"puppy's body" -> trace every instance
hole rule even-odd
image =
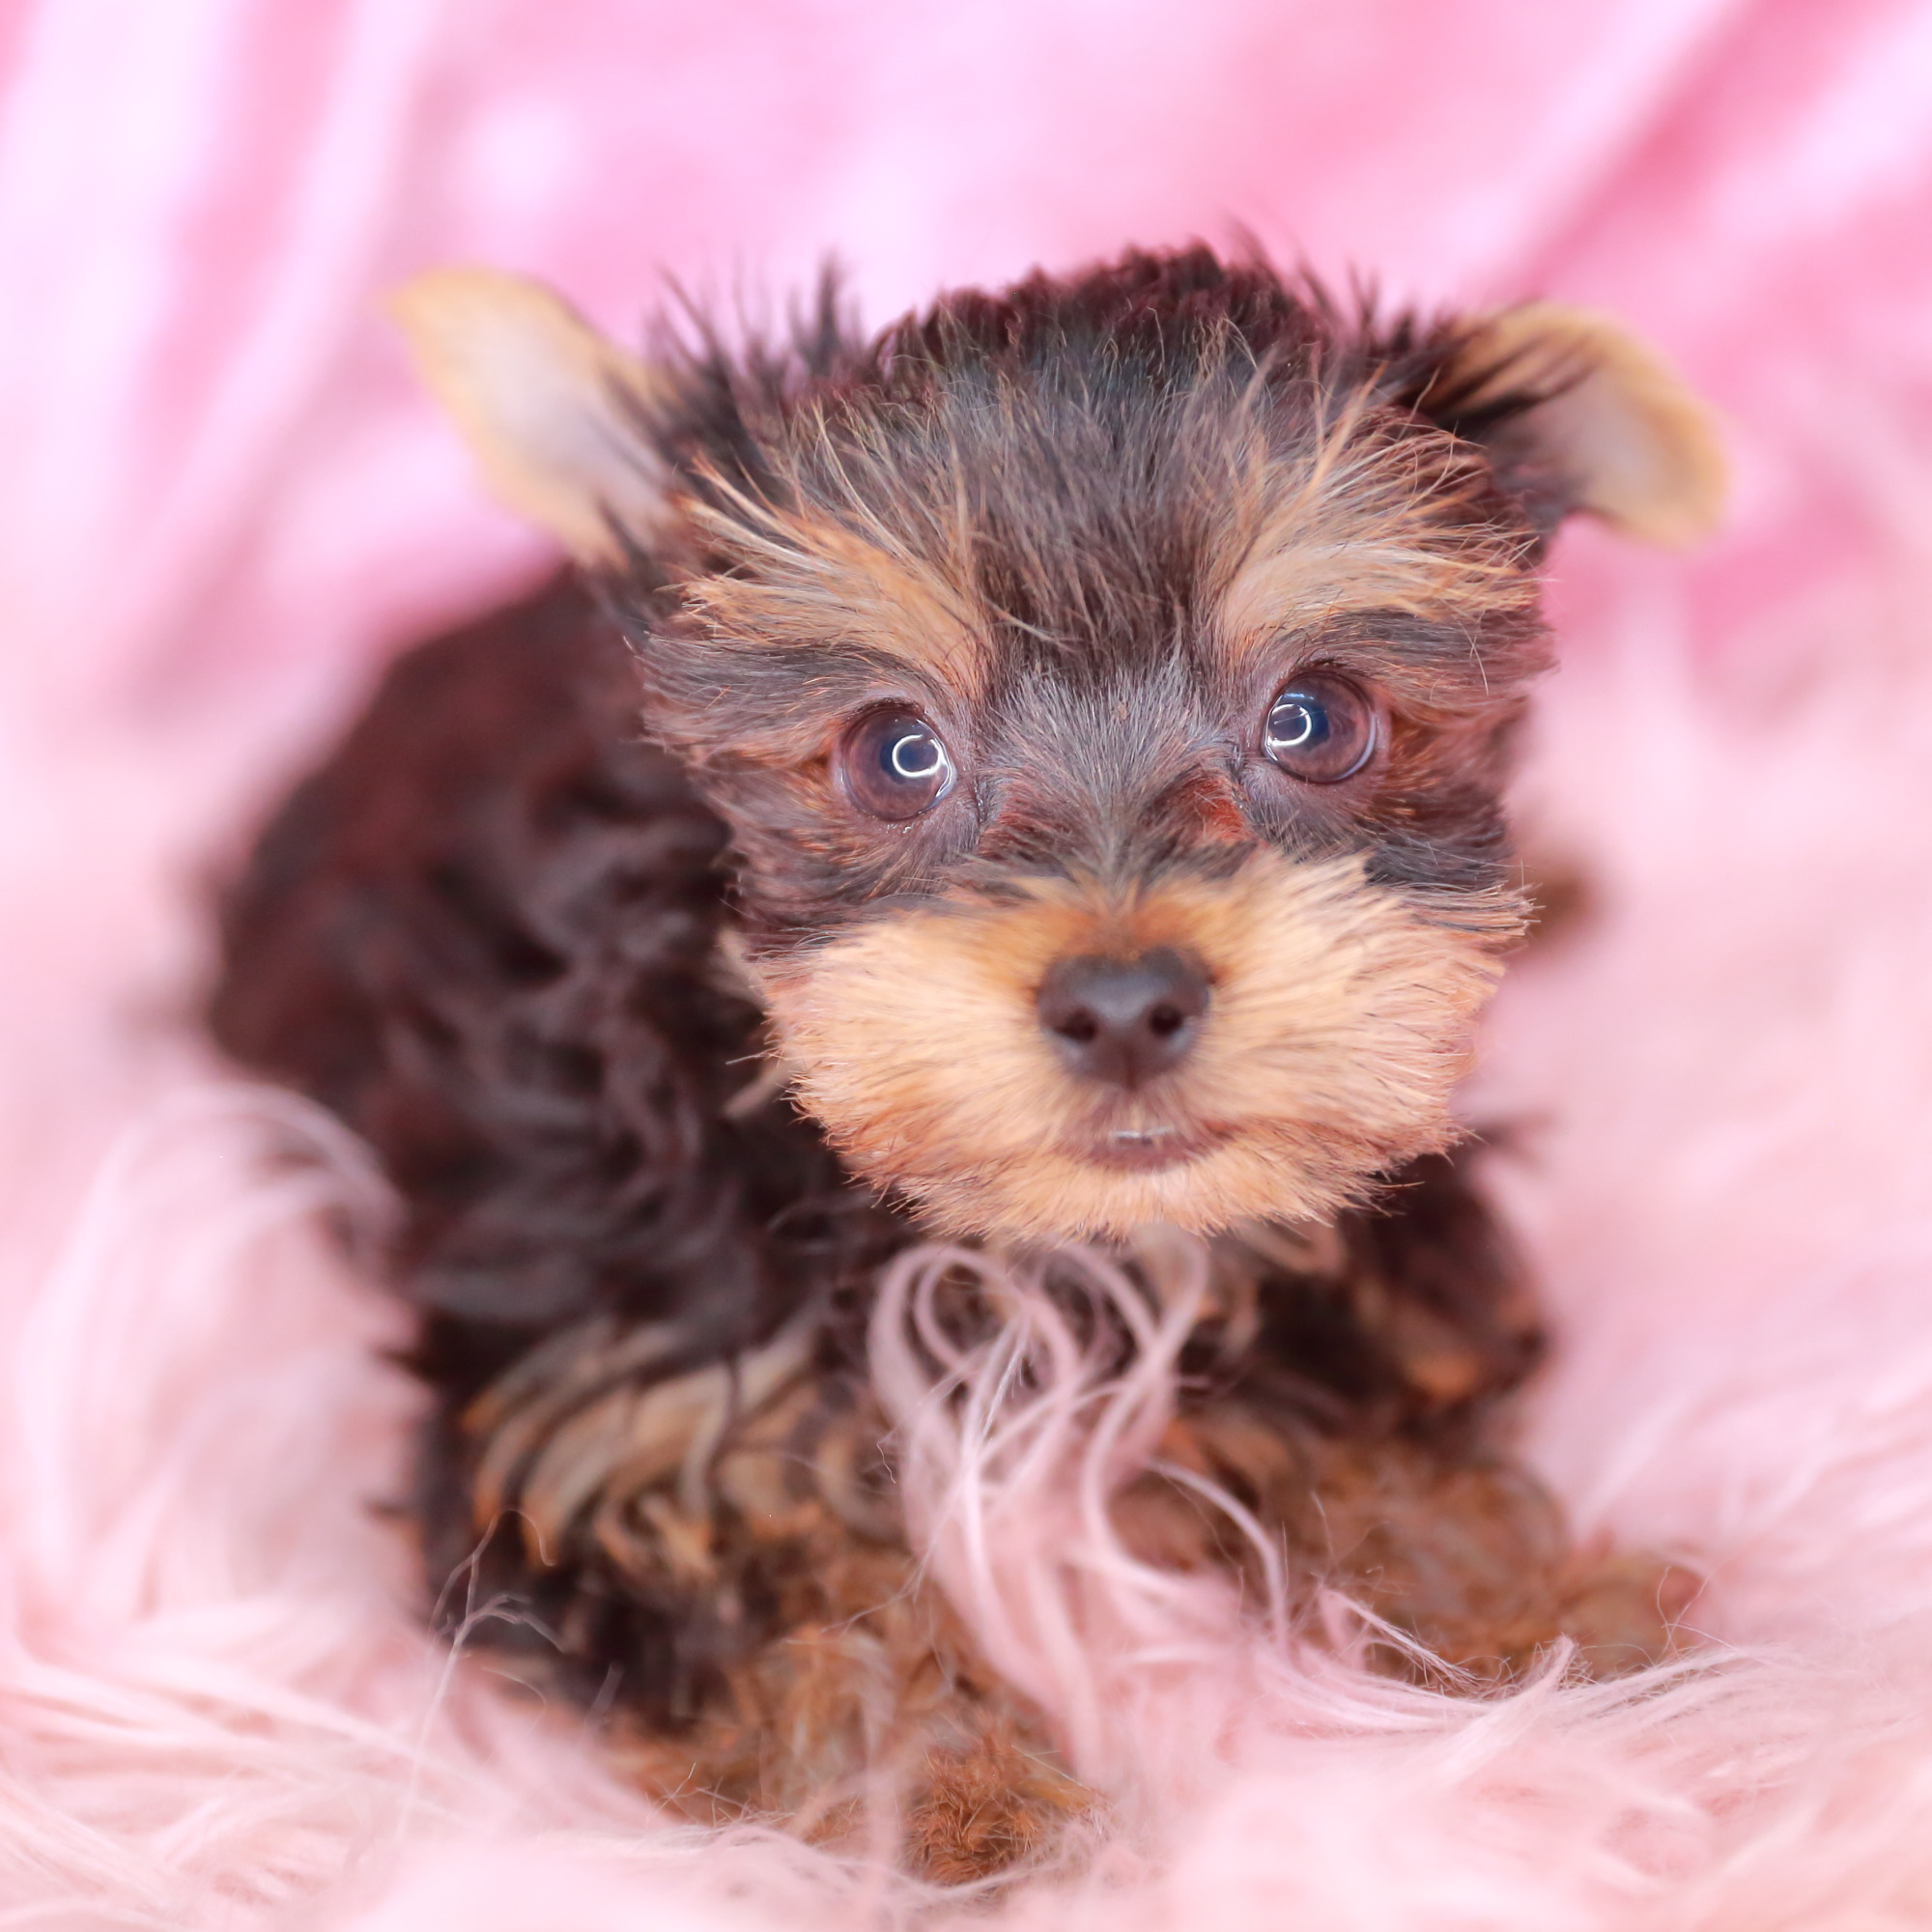
[[[594,568],[602,598],[568,584],[404,659],[341,751],[286,807],[229,903],[214,1031],[238,1060],[310,1092],[370,1140],[403,1197],[395,1278],[424,1314],[416,1366],[435,1392],[420,1502],[442,1617],[560,1666],[589,1697],[630,1712],[662,1778],[789,1810],[876,1750],[877,1678],[915,1723],[930,1869],[993,1864],[1078,1795],[1041,1763],[1035,1716],[989,1674],[918,1570],[867,1382],[864,1321],[876,1271],[927,1229],[1030,1249],[1072,1236],[1133,1248],[1143,1223],[1176,1222],[1210,1243],[1219,1316],[1190,1344],[1168,1463],[1227,1490],[1296,1556],[1296,1576],[1336,1578],[1451,1662],[1504,1670],[1565,1629],[1640,1650],[1659,1641],[1656,1605],[1586,1593],[1547,1500],[1498,1451],[1497,1415],[1538,1347],[1518,1269],[1447,1147],[1469,1023],[1520,922],[1500,794],[1527,685],[1546,658],[1532,572],[1550,526],[1579,503],[1630,520],[1631,433],[1618,487],[1586,460],[1597,362],[1458,327],[1350,320],[1264,269],[1192,252],[952,301],[867,345],[825,313],[787,354],[701,352],[643,372],[514,291],[442,354],[486,456]],[[1118,1498],[1122,1533],[1159,1561],[1241,1564],[1183,1481],[1148,1476]],[[570,406],[535,445],[504,444],[491,397],[534,343]]]

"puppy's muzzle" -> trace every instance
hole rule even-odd
[[[1161,947],[1126,960],[1090,954],[1060,959],[1048,972],[1037,996],[1039,1019],[1071,1069],[1091,1080],[1132,1091],[1179,1065],[1192,1050],[1209,1001],[1209,983],[1203,966],[1176,949]]]

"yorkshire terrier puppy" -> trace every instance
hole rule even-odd
[[[579,1687],[662,1787],[836,1828],[868,1756],[898,1739],[912,1858],[939,1877],[992,1868],[1083,1800],[1022,1697],[1002,1688],[918,1564],[896,1503],[893,1443],[868,1383],[865,1319],[880,1268],[933,1235],[1019,1259],[1084,1242],[1158,1291],[1144,1231],[1159,1225],[1207,1244],[1214,1314],[1189,1345],[1165,1457],[1238,1499],[1308,1577],[1353,1594],[1394,1633],[1481,1679],[1504,1674],[1567,1631],[1604,1669],[1661,1649],[1672,1605],[1655,1569],[1575,1557],[1550,1502],[1506,1453],[1500,1406],[1537,1359],[1538,1330],[1520,1269],[1452,1147],[1472,1024],[1527,916],[1502,802],[1528,690],[1548,657],[1536,577],[1552,530],[1577,510],[1665,542],[1694,536],[1716,512],[1722,476],[1706,415],[1653,355],[1601,317],[1542,303],[1439,321],[1338,305],[1311,282],[1196,247],[944,300],[867,340],[829,293],[782,345],[664,337],[637,361],[535,285],[480,271],[431,274],[398,304],[423,368],[502,496],[562,540],[581,569],[526,603],[404,657],[338,752],[282,809],[228,899],[213,1031],[236,1060],[313,1094],[371,1143],[401,1198],[393,1279],[422,1314],[413,1366],[435,1394],[416,1504],[439,1619]],[[1151,1559],[1192,1568],[1248,1560],[1190,1491],[1149,1474],[1116,1498],[1123,1537]],[[960,1323],[999,1321],[962,1290]]]

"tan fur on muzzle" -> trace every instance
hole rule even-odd
[[[856,1169],[913,1197],[941,1230],[1026,1240],[1118,1237],[1153,1221],[1209,1233],[1249,1218],[1321,1219],[1361,1194],[1375,1176],[1456,1138],[1448,1098],[1467,1061],[1472,1022],[1499,973],[1498,953],[1520,930],[1522,906],[1515,895],[1404,891],[1368,884],[1358,858],[1306,866],[1264,852],[1225,880],[1181,876],[1121,893],[1089,883],[1033,882],[1018,903],[959,900],[880,921],[765,971],[765,989],[799,1094]],[[1195,1048],[1179,1066],[1134,1094],[1099,1086],[1071,1071],[1037,1016],[1037,989],[1057,958],[1092,953],[1129,958],[1156,946],[1186,950],[1206,964],[1212,993]],[[1152,1172],[1111,1163],[1109,1135],[1159,1133],[1190,1155]]]

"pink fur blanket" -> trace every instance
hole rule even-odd
[[[0,1925],[740,1932],[980,1914],[1018,1928],[1857,1928],[1932,1921],[1932,5],[1926,0],[984,0],[943,10],[863,0],[26,0],[0,13]],[[466,258],[544,272],[618,328],[651,303],[667,268],[698,288],[791,284],[835,247],[876,320],[931,290],[1239,223],[1330,271],[1372,267],[1392,294],[1465,302],[1538,292],[1614,308],[1661,341],[1729,416],[1740,486],[1727,534],[1690,561],[1567,535],[1554,573],[1568,662],[1549,686],[1523,810],[1540,843],[1588,867],[1595,923],[1520,968],[1498,1008],[1473,1114],[1519,1123],[1503,1184],[1539,1258],[1562,1346],[1527,1418],[1533,1452],[1587,1527],[1687,1556],[1711,1574],[1694,1659],[1610,1688],[1545,1677],[1488,1701],[1387,1686],[1294,1654],[1214,1600],[1139,1598],[1018,1511],[1004,1589],[1095,1605],[1085,1649],[1013,1623],[1009,1658],[1068,1722],[1111,1806],[1075,1861],[985,1902],[935,1899],[770,1833],[674,1828],[611,1778],[573,1717],[522,1707],[421,1634],[406,1539],[380,1506],[399,1491],[412,1394],[382,1357],[395,1316],[315,1238],[317,1208],[373,1183],[322,1123],[222,1077],[194,1040],[206,884],[292,765],[340,720],[385,648],[542,568],[535,545],[479,499],[461,451],[412,388],[376,299],[415,268]],[[311,1144],[320,1163],[263,1167],[271,1137]]]

